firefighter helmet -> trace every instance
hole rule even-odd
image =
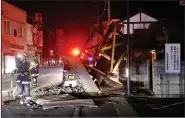
[[[27,54],[23,53],[19,53],[17,56],[20,61],[26,61],[28,57]]]

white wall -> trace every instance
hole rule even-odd
[[[155,22],[158,21],[156,19],[149,16],[143,13],[142,12],[140,16],[140,13],[138,13],[138,14],[134,16],[129,19],[129,22]],[[141,24],[134,24],[134,25],[134,29],[132,24],[130,24],[130,34],[133,34],[135,28],[136,29],[148,29],[148,28],[150,24],[150,23],[145,24],[139,23]],[[127,34],[127,24],[124,24],[124,34]],[[123,21],[126,23],[127,21],[128,20]],[[141,21],[140,21],[140,17],[141,17]]]
[[[2,13],[3,11],[2,20],[2,40],[5,40],[12,44],[16,44],[19,45],[24,46],[24,51],[26,51],[26,42],[25,38],[26,34],[25,30],[26,28],[25,29],[26,19],[26,12],[4,1],[2,1]],[[4,22],[6,21],[10,21],[11,25],[11,32],[12,32],[11,34],[5,33],[4,27],[5,29]],[[18,35],[18,30],[22,25],[23,27],[23,37],[19,37]],[[14,34],[14,30],[16,30],[17,31],[17,35],[15,38]],[[13,48],[12,50],[14,50]],[[16,48],[15,50],[17,50]],[[2,47],[3,49],[3,46]]]
[[[26,24],[26,41],[28,45],[33,45],[33,35],[32,30],[33,26],[30,24]]]

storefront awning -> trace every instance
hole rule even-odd
[[[37,48],[36,47],[31,45],[27,45],[27,50],[30,51],[37,51]]]

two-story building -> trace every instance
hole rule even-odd
[[[2,74],[6,73],[10,73],[15,67],[15,57],[18,53],[23,52],[27,53],[32,56],[36,55],[34,53],[35,49],[28,49],[30,48],[29,45],[31,45],[34,43],[30,40],[32,40],[32,35],[31,31],[32,27],[31,25],[27,24],[27,12],[14,6],[4,1],[2,1],[2,32],[1,30],[2,36]],[[31,48],[33,48],[32,46]],[[28,47],[27,45],[28,44]]]

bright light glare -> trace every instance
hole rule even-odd
[[[20,58],[21,58],[21,54],[18,54],[17,57]]]
[[[126,77],[129,77],[129,71],[127,67],[126,70]]]
[[[33,62],[31,62],[31,66],[32,66],[36,63]]]
[[[80,52],[78,49],[74,49],[72,53],[73,53],[73,55],[77,56],[78,54],[79,56]]]
[[[89,66],[93,67],[93,64],[89,64]]]
[[[91,57],[89,57],[89,61],[92,61],[94,59]]]
[[[6,59],[8,60],[5,61],[7,61],[6,70],[5,69],[6,73],[11,73],[16,67],[15,58],[12,56],[8,56],[10,57]]]
[[[151,53],[155,53],[155,50],[152,50]]]

